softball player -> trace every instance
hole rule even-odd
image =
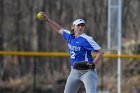
[[[86,93],[96,93],[97,79],[97,75],[96,71],[95,66],[97,63],[102,57],[104,53],[104,52],[98,44],[94,41],[92,37],[89,36],[84,33],[86,24],[84,20],[82,19],[78,19],[73,22],[72,27],[71,26],[72,31],[69,31],[64,29],[58,24],[52,20],[48,18],[48,17],[44,12],[43,14],[44,16],[46,21],[51,28],[55,31],[62,35],[63,35],[64,39],[67,41],[69,49],[70,57],[71,67],[71,71],[69,76],[68,77],[65,87],[64,93],[77,93],[77,92],[81,85],[83,83],[85,87]],[[92,52],[96,52],[97,54],[94,60],[92,57]]]

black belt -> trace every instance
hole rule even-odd
[[[75,61],[74,66],[73,68],[79,70],[85,70],[90,69],[94,69],[95,67],[94,63],[86,62],[76,62]]]

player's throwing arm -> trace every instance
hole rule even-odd
[[[46,13],[42,12],[39,12],[37,15],[37,17],[39,20],[46,21],[51,28],[56,32],[61,33],[59,34],[63,34],[63,30],[64,30],[61,26],[49,18]]]

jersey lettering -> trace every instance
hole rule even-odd
[[[80,51],[81,47],[77,46],[71,46],[69,43],[68,45],[70,50],[75,51]]]

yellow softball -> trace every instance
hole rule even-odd
[[[39,12],[37,15],[37,18],[40,20],[45,20],[45,15],[44,17],[43,12]]]

